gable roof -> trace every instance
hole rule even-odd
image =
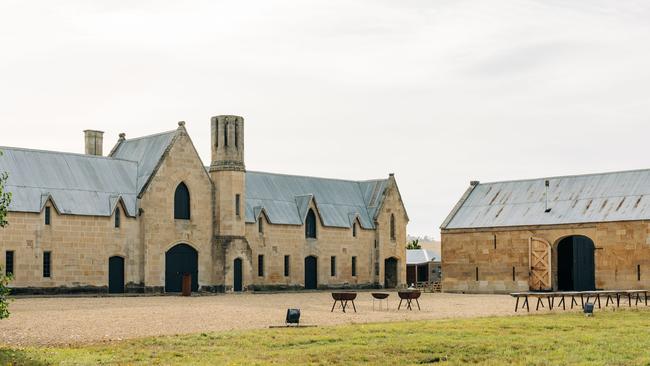
[[[143,190],[155,172],[161,160],[163,155],[170,147],[176,134],[177,130],[174,130],[147,136],[132,139],[122,140],[118,143],[110,154],[110,156],[119,159],[124,159],[134,161],[138,163],[137,176],[137,184],[138,194],[141,194]]]
[[[414,265],[427,263],[433,261],[439,260],[435,256],[433,251],[424,249],[407,249],[406,254],[406,261],[407,265]]]
[[[0,147],[3,154],[0,158],[0,171],[5,171],[9,173],[6,189],[13,194],[9,210],[23,212],[40,212],[45,202],[50,198],[58,211],[63,214],[111,216],[114,202],[121,198],[129,216],[135,216],[137,201],[137,163],[132,161],[87,155],[6,147]]]
[[[650,219],[650,169],[640,170],[522,180],[478,184],[470,188],[442,225],[441,229],[455,229],[562,224],[644,220]],[[545,180],[549,180],[548,195],[548,207],[551,211],[547,212]]]
[[[353,222],[349,217],[358,215],[361,226],[366,229],[374,229],[374,219],[383,198],[383,191],[386,187],[387,179],[368,181],[354,181],[247,171],[246,176],[246,222],[251,223],[257,220],[256,210],[263,208],[270,222],[276,224],[303,225],[309,205],[313,201],[318,211],[324,226],[350,228]]]

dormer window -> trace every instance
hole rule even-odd
[[[354,224],[353,222],[352,233],[353,237],[356,237],[357,235],[357,226],[356,221]]]
[[[121,222],[121,213],[119,207],[115,209],[114,226],[116,228],[120,228]]]
[[[263,234],[264,233],[263,220],[261,216],[258,221],[258,230],[259,234]]]
[[[46,208],[45,206],[45,216],[44,221],[45,225],[51,225],[51,209],[48,205]]]
[[[316,232],[316,216],[313,210],[311,209],[310,208],[306,218],[305,227],[305,234],[306,238],[316,238],[317,233]]]

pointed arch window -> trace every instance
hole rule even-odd
[[[391,214],[390,219],[390,236],[391,240],[396,240],[395,223],[395,219],[394,214]]]
[[[121,224],[121,212],[118,206],[115,211],[114,223],[114,227],[116,228],[120,228]]]
[[[177,187],[175,191],[174,200],[174,218],[179,219],[190,220],[190,196],[189,191],[186,185],[182,181]]]
[[[314,209],[309,209],[309,211],[307,215],[305,226],[305,234],[306,238],[316,238],[317,233],[316,232],[316,216],[313,210]]]

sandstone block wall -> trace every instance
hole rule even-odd
[[[133,289],[141,288],[143,284],[142,264],[140,260],[142,250],[137,219],[126,216],[122,207],[120,228],[114,228],[114,217],[59,215],[50,201],[45,206],[51,208],[51,225],[45,225],[44,209],[41,213],[32,213],[10,212],[8,216],[9,225],[0,230],[0,267],[6,268],[5,251],[14,251],[14,279],[11,283],[12,287],[39,289],[50,289],[58,287],[80,288],[100,290],[108,285],[108,261],[110,256],[121,256],[125,258],[125,285]],[[51,278],[43,277],[43,255],[44,251],[51,251]]]
[[[144,212],[141,217],[144,248],[144,280],[147,287],[154,291],[161,291],[165,284],[165,253],[175,245],[182,243],[192,246],[198,253],[198,281],[199,287],[215,285],[215,270],[213,266],[213,254],[212,238],[213,234],[212,183],[192,143],[182,126],[177,137],[142,197],[140,204]],[[185,183],[190,192],[190,220],[174,220],[174,197],[175,189],[181,182]]]
[[[642,221],[587,224],[476,230],[442,230],[442,266],[443,290],[453,292],[490,293],[500,293],[529,290],[529,238],[534,237],[544,239],[552,245],[552,287],[557,290],[557,246],[561,239],[573,235],[581,235],[589,237],[594,243],[596,249],[594,254],[596,287],[600,289],[635,289],[648,288],[650,284],[650,223]],[[641,270],[641,279],[637,279],[637,265]],[[479,268],[479,281],[476,280],[476,268]],[[512,267],[515,267],[515,279],[512,278]]]

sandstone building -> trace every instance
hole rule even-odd
[[[128,140],[123,133],[107,157],[103,155],[103,132],[85,130],[86,154],[79,154],[1,147],[0,170],[9,172],[8,189],[14,195],[8,216],[9,226],[0,230],[0,266],[15,276],[12,285],[16,293],[99,292],[179,292],[183,276],[191,275],[192,290],[221,292],[251,289],[306,289],[348,287],[396,287],[405,284],[405,252],[407,216],[394,176],[370,181],[352,181],[246,171],[244,161],[244,119],[237,116],[218,116],[211,119],[211,163],[207,167],[202,163],[182,121],[176,130]]]
[[[441,226],[443,290],[455,292],[501,292],[541,290],[641,289],[650,287],[650,170],[620,172],[489,183],[473,182]]]

